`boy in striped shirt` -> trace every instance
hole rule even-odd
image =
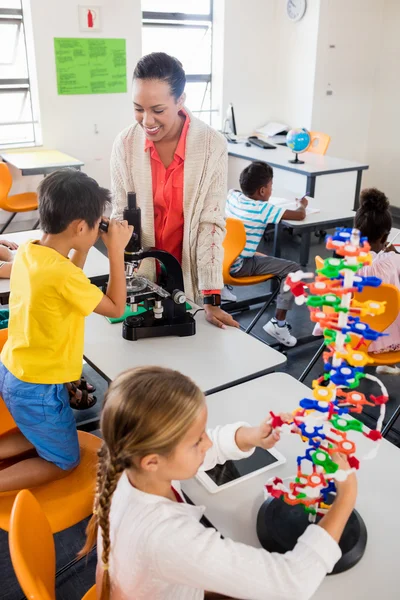
[[[228,196],[226,207],[226,216],[242,220],[246,231],[246,246],[231,267],[231,273],[237,277],[270,274],[278,275],[282,280],[280,292],[277,298],[277,309],[274,317],[262,328],[270,335],[286,346],[292,347],[297,343],[297,339],[290,333],[290,326],[286,320],[287,311],[292,307],[294,300],[292,293],[283,291],[284,283],[287,275],[300,269],[299,265],[293,262],[265,255],[257,252],[258,246],[262,238],[267,225],[279,223],[282,218],[302,221],[306,215],[307,200],[303,197],[297,210],[288,210],[268,203],[272,193],[273,171],[269,165],[260,161],[254,161],[244,169],[240,176],[241,192],[237,190],[230,190]]]

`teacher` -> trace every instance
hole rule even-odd
[[[111,172],[113,207],[113,217],[121,217],[126,203],[127,192],[135,191],[142,215],[142,240],[145,247],[153,246],[173,254],[182,266],[186,296],[203,305],[207,320],[217,326],[239,326],[235,320],[220,308],[220,296],[223,285],[222,268],[224,250],[222,245],[225,233],[225,207],[227,192],[227,155],[226,142],[222,135],[195,117],[184,107],[186,78],[181,62],[161,51],[143,57],[137,64],[133,76],[133,102],[136,123],[122,131],[114,142],[111,159]],[[140,268],[151,280],[155,278],[155,262],[145,259]]]

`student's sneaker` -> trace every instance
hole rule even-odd
[[[379,375],[385,374],[390,375],[400,375],[400,368],[397,366],[381,365],[376,368],[376,373]]]
[[[290,333],[291,327],[287,322],[281,328],[278,324],[277,320],[273,317],[267,324],[263,326],[264,331],[281,343],[288,347],[292,347],[296,345],[297,339]]]
[[[221,300],[227,302],[236,302],[237,300],[237,296],[234,295],[229,288],[231,286],[227,286],[225,285],[221,293]]]

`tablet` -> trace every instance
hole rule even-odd
[[[199,471],[196,476],[198,480],[209,492],[214,493],[225,489],[278,466],[286,462],[286,458],[275,449],[265,450],[257,447],[254,452],[250,457],[239,460],[228,460],[224,465],[216,465],[213,469],[206,471]]]

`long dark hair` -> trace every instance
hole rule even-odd
[[[386,195],[382,192],[375,188],[369,188],[362,191],[360,198],[360,206],[357,211],[355,217],[355,227],[361,231],[362,235],[367,237],[370,242],[374,243],[382,240],[389,235],[392,225],[392,216],[390,210],[390,204]]]
[[[176,101],[183,94],[186,82],[186,77],[185,72],[179,60],[163,52],[154,52],[141,58],[134,69],[133,79],[154,80],[160,80],[168,83],[172,94]]]

